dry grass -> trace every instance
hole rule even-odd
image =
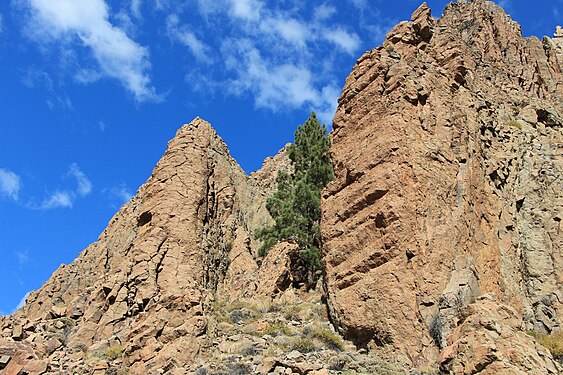
[[[522,130],[522,125],[518,120],[512,119],[507,122],[507,124],[508,126],[518,128],[520,130]]]
[[[290,335],[291,331],[287,325],[283,323],[277,322],[272,322],[267,324],[265,328],[263,330],[263,334],[272,336],[273,337],[284,335]]]
[[[541,345],[548,349],[552,354],[554,358],[560,361],[563,361],[563,331],[556,332],[552,332],[551,334],[533,334],[533,335]]]
[[[297,339],[291,344],[291,350],[296,350],[302,353],[307,353],[311,352],[315,350],[315,346],[314,341],[309,338],[305,337],[301,337]]]

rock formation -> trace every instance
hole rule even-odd
[[[322,196],[323,294],[296,289],[291,272],[297,249],[287,242],[275,246],[263,260],[258,257],[254,229],[272,222],[264,203],[274,189],[277,171],[291,168],[284,151],[264,162],[263,168],[248,177],[230,156],[228,149],[209,124],[199,118],[180,128],[146,183],[112,219],[97,241],[84,250],[71,265],[62,265],[43,287],[29,295],[26,305],[12,316],[0,318],[0,374],[208,374],[242,373],[323,375],[344,372],[363,374],[477,374],[557,374],[562,368],[529,332],[548,334],[563,329],[562,249],[563,93],[563,30],[558,28],[553,39],[522,38],[520,27],[499,7],[488,0],[460,1],[448,5],[441,19],[434,19],[425,3],[413,13],[412,20],[395,26],[382,46],[365,53],[357,62],[343,89],[333,126],[331,154],[337,175]]]
[[[48,357],[59,349],[64,351],[62,362],[82,361],[85,354],[119,346],[124,351],[128,367],[132,373],[147,373],[150,368],[169,368],[192,361],[201,350],[210,344],[212,325],[207,318],[211,304],[218,296],[225,300],[254,297],[258,288],[274,293],[276,288],[261,286],[257,277],[258,267],[253,230],[271,221],[264,204],[272,187],[247,176],[230,156],[226,146],[209,124],[199,118],[180,128],[148,180],[137,193],[112,219],[96,243],[90,245],[71,265],[62,265],[42,288],[30,294],[24,307],[12,316],[0,322],[3,334],[20,343],[3,353],[15,355],[10,366],[29,368],[30,364]],[[285,166],[283,153],[275,158],[277,164],[267,160],[264,168],[276,175],[278,166]],[[18,373],[8,366],[8,373]]]
[[[553,39],[522,38],[520,26],[490,0],[449,3],[440,19],[434,19],[425,3],[413,13],[411,22],[402,22],[390,31],[381,47],[366,52],[357,62],[344,87],[333,123],[331,152],[337,176],[323,195],[322,239],[326,270],[325,287],[331,318],[341,332],[360,346],[387,352],[414,366],[430,364],[441,357],[441,370],[457,373],[557,373],[556,365],[523,330],[547,333],[563,328],[563,238],[561,234],[563,157],[563,40],[560,27]],[[487,302],[477,301],[483,293],[488,296]],[[514,347],[512,358],[504,352]],[[475,355],[486,359],[476,363]]]

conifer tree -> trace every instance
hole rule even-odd
[[[262,257],[278,242],[285,241],[296,243],[299,247],[299,267],[306,269],[306,281],[312,282],[315,271],[320,268],[320,196],[322,189],[333,179],[333,169],[329,154],[330,141],[325,125],[321,125],[313,112],[304,124],[300,125],[296,131],[294,143],[288,146],[287,152],[294,171],[290,173],[282,171],[277,175],[277,191],[267,201],[266,206],[275,222],[272,226],[260,228],[255,235],[263,242],[259,252]]]

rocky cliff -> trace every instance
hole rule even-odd
[[[560,28],[553,39],[522,38],[520,26],[490,0],[449,3],[440,19],[434,19],[425,3],[415,11],[410,22],[402,22],[391,30],[382,46],[365,53],[357,62],[344,87],[333,123],[331,152],[337,177],[323,195],[322,239],[326,270],[325,287],[331,318],[342,334],[360,346],[387,352],[414,366],[440,361],[442,370],[456,373],[557,373],[556,365],[525,331],[548,333],[563,328],[563,262],[561,226],[563,199],[562,178],[563,166],[563,37]]]
[[[305,291],[292,279],[291,268],[296,256],[295,244],[279,244],[263,259],[258,258],[254,229],[271,222],[264,203],[275,187],[276,172],[290,167],[284,151],[265,161],[262,169],[248,177],[229,154],[228,149],[209,124],[199,118],[180,128],[146,183],[112,219],[100,237],[69,265],[62,265],[43,287],[29,295],[26,305],[10,317],[0,318],[0,375],[73,373],[80,374],[330,374],[558,374],[562,368],[530,333],[549,334],[563,329],[562,249],[563,93],[563,30],[558,29],[553,39],[522,38],[520,28],[501,8],[488,0],[452,2],[436,20],[424,3],[408,22],[399,23],[388,35],[383,45],[362,55],[343,88],[333,126],[331,154],[336,176],[322,196],[323,290]]]
[[[128,369],[133,373],[147,373],[150,368],[169,368],[194,361],[196,355],[210,345],[214,327],[208,318],[213,301],[255,297],[258,289],[274,294],[276,285],[262,286],[258,277],[258,267],[253,230],[271,220],[264,206],[271,185],[247,176],[230,156],[226,146],[209,124],[199,118],[180,128],[148,180],[137,193],[112,219],[97,241],[82,252],[72,264],[61,266],[43,287],[29,296],[26,305],[11,317],[0,322],[3,335],[15,341],[4,344],[3,353],[14,356],[5,372],[10,373],[49,369],[55,372],[68,369],[84,373],[90,366],[73,368],[72,363],[83,364],[87,353],[102,352],[113,347],[124,351]],[[276,175],[278,166],[286,165],[283,153],[276,157],[277,163],[267,160],[263,168]]]

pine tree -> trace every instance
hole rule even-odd
[[[327,130],[325,126],[320,124],[313,112],[304,124],[299,126],[295,133],[295,141],[287,149],[288,156],[293,167],[293,173],[280,172],[277,177],[277,191],[267,201],[266,206],[275,222],[272,226],[260,228],[255,235],[263,242],[259,252],[262,257],[277,243],[281,241],[287,241],[295,243],[299,246],[299,265],[306,270],[306,281],[311,282],[314,274],[320,267],[320,196],[322,189],[333,179],[333,169],[329,154],[330,140],[326,134]]]

